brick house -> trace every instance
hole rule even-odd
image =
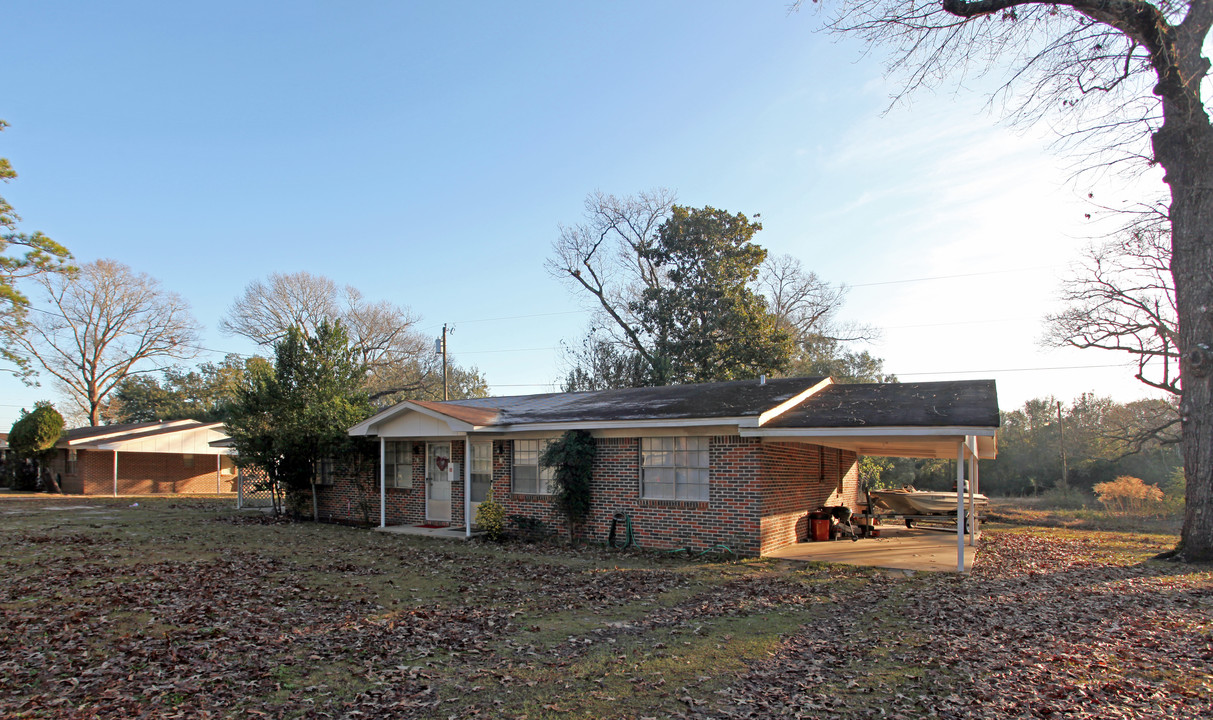
[[[652,548],[704,548],[723,544],[742,554],[760,554],[806,538],[807,513],[823,505],[857,506],[859,499],[858,456],[863,455],[958,458],[964,460],[993,456],[999,418],[994,381],[839,385],[822,376],[473,399],[446,402],[404,401],[351,428],[350,435],[379,438],[380,464],[359,478],[336,472],[317,492],[321,515],[332,520],[357,522],[377,516],[379,525],[461,526],[490,495],[510,513],[561,526],[550,502],[549,471],[537,463],[545,444],[571,429],[588,430],[598,443],[586,539],[605,541],[615,512],[630,514],[637,544]]]
[[[57,452],[47,466],[55,474],[63,493],[90,495],[137,495],[167,493],[189,493],[210,494],[235,492],[235,468],[228,449],[211,447],[210,442],[226,439],[222,423],[204,423],[194,420],[179,420],[68,429],[56,445]]]

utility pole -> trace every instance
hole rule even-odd
[[[1061,481],[1059,485],[1060,489],[1068,489],[1068,471],[1064,440],[1064,425],[1062,417],[1062,404],[1059,400],[1057,403],[1057,412],[1060,443],[1060,451],[1062,466],[1062,472]]]
[[[444,323],[442,330],[442,337],[438,342],[436,350],[442,357],[443,396],[443,402],[449,399],[448,395],[447,342],[448,326]]]

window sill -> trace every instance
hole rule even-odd
[[[553,495],[549,493],[531,493],[512,491],[511,490],[510,497],[512,499],[532,500],[539,499],[549,499],[553,497]]]
[[[709,505],[709,501],[697,500],[676,500],[648,499],[640,498],[639,505],[643,507],[661,507],[685,509],[707,509]]]

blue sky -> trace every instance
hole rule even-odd
[[[758,241],[774,253],[791,253],[824,278],[853,286],[843,315],[884,329],[881,340],[868,347],[905,381],[996,377],[1004,410],[1045,393],[1068,399],[1088,390],[1126,400],[1147,394],[1126,369],[1115,356],[1040,348],[1041,316],[1053,306],[1058,279],[1096,231],[1085,218],[1087,191],[1110,206],[1158,193],[1157,177],[1127,188],[1070,183],[1067,160],[1047,151],[1049,134],[1000,126],[977,94],[922,94],[886,113],[890,91],[879,58],[855,43],[814,31],[821,21],[811,11],[788,15],[785,0],[769,2],[421,3],[416,2],[90,3],[9,2],[3,12],[6,62],[0,78],[0,116],[10,123],[0,146],[21,177],[2,188],[29,230],[43,230],[86,261],[108,256],[149,274],[188,300],[205,330],[203,361],[254,350],[250,343],[218,333],[218,319],[246,284],[274,272],[312,271],[415,310],[428,334],[454,324],[450,347],[460,362],[479,366],[499,394],[545,391],[564,373],[558,346],[581,336],[589,307],[543,269],[559,224],[578,222],[586,194],[598,190],[622,195],[661,186],[676,190],[681,203],[763,215]],[[54,387],[28,388],[7,377],[0,379],[0,428],[39,398],[56,399]]]

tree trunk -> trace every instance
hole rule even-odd
[[[1202,110],[1167,115],[1165,125],[1153,136],[1154,155],[1167,172],[1165,180],[1171,188],[1172,266],[1178,312],[1182,386],[1180,409],[1186,486],[1186,501],[1179,556],[1188,561],[1213,561],[1213,128]]]

